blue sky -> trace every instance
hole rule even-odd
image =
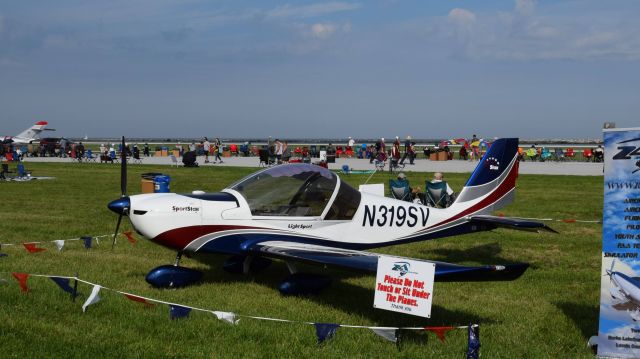
[[[620,127],[637,127],[640,110],[640,2],[618,0],[604,1],[419,1],[391,0],[315,2],[162,0],[60,1],[6,1],[0,2],[0,135],[15,134],[37,120],[47,120],[61,135],[185,137],[211,136],[228,137],[348,137],[406,136],[436,138],[515,136],[523,138],[601,138],[602,122],[613,121]]]

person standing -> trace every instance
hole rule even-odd
[[[204,137],[203,147],[204,151],[205,159],[205,163],[209,163],[209,153],[211,149],[211,145],[207,137]]]
[[[411,136],[407,136],[406,140],[404,142],[404,153],[399,163],[400,165],[404,164],[404,162],[408,155],[411,144]]]
[[[283,144],[279,139],[276,139],[274,144],[275,148],[276,163],[278,164],[281,163],[282,156],[284,151]]]
[[[214,163],[217,161],[219,161],[219,163],[223,163],[223,161],[220,155],[222,148],[221,142],[219,138],[215,138],[213,145],[214,147],[214,155],[215,153]]]

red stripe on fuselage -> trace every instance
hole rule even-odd
[[[425,229],[421,230],[420,232],[454,221],[462,217],[477,211],[495,202],[501,198],[514,188],[515,188],[516,180],[518,176],[518,169],[519,163],[516,161],[504,181],[487,197],[475,205],[468,208],[456,215]]]
[[[194,240],[203,236],[222,231],[244,229],[264,229],[259,227],[227,225],[205,225],[201,226],[193,226],[176,228],[162,233],[151,240],[157,243],[172,249],[182,250],[190,243]]]

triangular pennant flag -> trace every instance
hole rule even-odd
[[[170,305],[170,318],[172,319],[176,319],[183,318],[188,316],[192,309],[192,308],[185,307],[177,305]]]
[[[445,341],[445,333],[449,331],[455,329],[455,327],[451,326],[443,326],[439,327],[424,327],[425,330],[435,333],[439,340],[443,342]]]
[[[127,298],[135,302],[137,302],[146,305],[146,306],[151,307],[155,305],[155,304],[148,301],[145,298],[130,294],[125,294],[123,293],[125,296]]]
[[[80,238],[84,241],[84,246],[86,249],[90,249],[92,245],[92,237],[88,236],[84,236]]]
[[[44,251],[46,251],[46,249],[44,248],[38,248],[37,245],[39,243],[23,243],[23,245],[28,252],[33,253]]]
[[[479,336],[479,326],[470,324],[468,328],[468,344],[467,359],[478,359],[479,355],[480,345],[481,347]]]
[[[239,320],[236,315],[236,314],[231,312],[227,312],[213,311],[214,315],[220,320],[222,320],[231,324],[234,325],[238,324]]]
[[[125,232],[121,233],[126,236],[127,240],[132,244],[135,245],[137,241],[136,240],[133,236],[132,232],[130,231]]]
[[[322,344],[325,340],[330,339],[334,336],[337,330],[340,326],[339,324],[325,323],[313,323],[316,329],[316,333],[318,342],[318,344]]]
[[[65,244],[65,241],[63,240],[53,240],[54,243],[60,252],[62,250]]]
[[[85,302],[82,307],[83,311],[84,312],[85,312],[87,307],[100,301],[101,299],[99,295],[99,292],[101,288],[99,285],[94,285],[94,286],[91,293]]]
[[[69,280],[68,278],[54,277],[48,277],[53,281],[64,291],[68,293],[73,294],[74,292],[73,288],[69,285]]]
[[[27,279],[29,278],[29,274],[27,273],[19,273],[16,272],[12,273],[13,277],[17,279],[19,283],[22,292],[26,292],[25,293],[29,291],[29,289],[27,286]]]
[[[370,328],[374,333],[389,341],[396,343],[398,339],[397,333],[397,329],[395,328]]]

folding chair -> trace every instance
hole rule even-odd
[[[259,165],[262,166],[268,167],[269,166],[273,163],[269,154],[269,151],[265,149],[260,149],[259,152]]]
[[[445,181],[437,182],[426,181],[425,186],[425,199],[428,206],[440,208],[446,208],[451,204],[452,200],[451,196],[447,192],[447,184]]]
[[[11,171],[9,171],[9,165],[3,163],[2,166],[2,170],[0,173],[0,179],[9,180],[11,179],[8,176],[9,173],[14,173]]]
[[[389,179],[389,185],[391,197],[397,199],[404,201],[411,202],[412,200],[411,191],[408,180]]]
[[[171,163],[172,167],[174,165],[177,167],[179,167],[179,164],[175,155],[171,154],[173,155],[170,155]]]
[[[95,162],[96,160],[96,158],[93,154],[91,149],[87,149],[87,151],[85,153],[85,157],[87,161],[90,161]]]
[[[26,171],[23,163],[18,163],[17,167],[17,171],[18,177],[23,178],[30,177],[31,173],[30,171]]]

